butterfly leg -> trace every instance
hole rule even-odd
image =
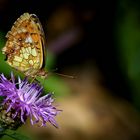
[[[36,76],[32,77],[31,83],[32,83],[36,80]]]

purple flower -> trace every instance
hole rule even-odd
[[[42,87],[36,83],[29,83],[26,77],[22,82],[19,76],[17,84],[14,77],[12,72],[11,74],[11,80],[8,80],[2,73],[0,76],[0,96],[1,96],[5,97],[2,103],[3,105],[8,104],[7,112],[8,112],[12,109],[16,110],[15,111],[13,118],[15,118],[19,113],[22,122],[25,123],[25,118],[29,116],[32,125],[41,121],[42,123],[41,127],[42,126],[46,126],[46,122],[50,122],[53,125],[57,127],[59,127],[58,126],[54,118],[60,111],[61,110],[56,109],[56,107],[52,105],[52,104],[54,100],[52,97],[52,94],[48,94],[44,96],[40,97],[41,93],[42,93],[43,87]]]

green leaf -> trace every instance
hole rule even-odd
[[[32,140],[30,138],[26,136],[16,132],[16,131],[11,130],[7,130],[3,132],[4,134],[5,135],[6,135],[16,140]]]
[[[60,96],[58,97],[62,96],[66,96],[70,94],[70,90],[69,86],[65,83],[65,81],[58,76],[52,75],[50,76],[48,76],[47,79],[42,79],[38,77],[37,79],[40,81],[44,88],[44,91],[50,92],[54,92],[55,96]]]
[[[119,13],[119,16],[117,20],[117,28],[115,27],[118,34],[117,36],[118,38],[118,52],[120,52],[119,56],[120,60],[120,64],[124,73],[128,76],[130,85],[132,89],[133,93],[133,101],[136,106],[136,107],[140,109],[140,83],[140,60],[140,37],[139,18],[139,12],[137,8],[137,7],[139,4],[139,2],[130,0],[131,1],[124,0],[120,0],[119,11],[121,11],[121,13]],[[123,1],[123,6],[122,4]]]

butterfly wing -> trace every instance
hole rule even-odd
[[[6,36],[7,40],[5,47],[2,50],[3,54],[7,55],[6,56],[6,60],[9,65],[22,72],[27,72],[32,70],[30,69],[33,69],[37,71],[43,67],[45,63],[44,60],[45,54],[45,38],[44,34],[43,29],[39,20],[36,15],[27,13],[24,13],[24,14],[20,16],[14,24],[10,31],[8,32]]]

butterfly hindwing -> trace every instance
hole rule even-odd
[[[43,67],[44,63],[45,44],[44,42],[45,40],[44,33],[40,22],[36,15],[32,14],[24,13],[24,14],[20,16],[14,24],[11,29],[12,30],[8,32],[6,36],[7,40],[5,47],[2,50],[3,54],[7,55],[6,56],[6,60],[9,65],[20,71],[26,73],[24,72],[30,73],[27,71],[31,71],[31,69],[37,72],[39,70]]]

